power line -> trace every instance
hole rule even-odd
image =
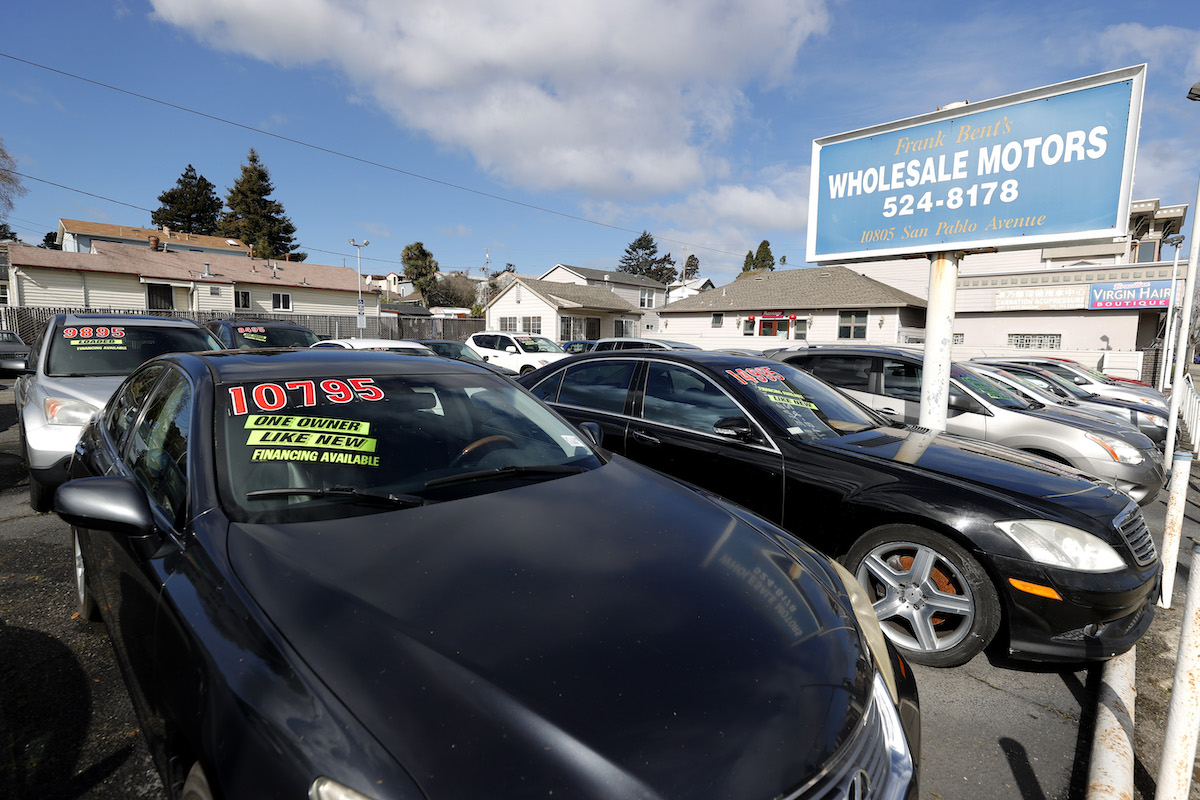
[[[531,210],[639,236],[641,232],[521,201],[446,181],[290,137],[139,93],[52,67],[0,52],[1,56],[20,63],[159,105],[331,155],[379,168],[420,180]],[[706,246],[660,237],[662,241],[689,246],[717,253],[734,256],[739,254]]]
[[[32,176],[12,170],[6,170],[14,175],[47,184],[58,188],[121,205],[153,214],[153,210],[110,198],[102,195],[96,194]]]

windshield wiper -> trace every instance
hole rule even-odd
[[[384,491],[364,489],[346,486],[337,486],[328,488],[306,487],[282,487],[252,491],[245,494],[246,499],[259,499],[292,496],[328,497],[347,498],[359,502],[388,505],[400,508],[408,508],[428,504],[428,500],[420,496],[408,494],[397,494]]]
[[[463,473],[430,480],[423,485],[425,489],[456,484],[491,480],[503,478],[515,477],[577,474],[585,471],[585,467],[565,465],[518,466],[514,465],[508,465],[490,469]]]

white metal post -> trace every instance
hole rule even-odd
[[[1174,338],[1174,325],[1176,321],[1173,314],[1176,301],[1177,275],[1180,245],[1185,237],[1177,234],[1166,238],[1165,242],[1173,244],[1175,249],[1173,263],[1170,294],[1165,323],[1165,340],[1162,352],[1163,356],[1163,362],[1160,367],[1157,387],[1161,393],[1167,385],[1166,378],[1167,372],[1172,363],[1171,353],[1173,352]]]
[[[1188,800],[1200,728],[1200,565],[1200,545],[1195,545],[1193,551],[1180,639],[1164,737],[1162,760],[1159,764],[1155,800]]]
[[[1181,312],[1181,323],[1177,342],[1172,387],[1182,387],[1185,368],[1190,361],[1189,353],[1190,347],[1191,318],[1194,304],[1197,262],[1200,257],[1200,191],[1200,181],[1198,181],[1196,205],[1192,207],[1193,221],[1183,308]],[[1166,439],[1164,443],[1164,468],[1170,469],[1170,459],[1174,449],[1182,391],[1172,391],[1170,397],[1170,409]]]
[[[956,294],[960,255],[957,251],[934,254],[931,261],[926,322],[926,330],[919,418],[919,425],[930,430],[944,431],[946,427]]]
[[[1174,455],[1169,484],[1168,505],[1162,543],[1161,561],[1162,565],[1161,594],[1158,605],[1163,608],[1170,608],[1176,569],[1191,469],[1193,458],[1191,452],[1177,451]],[[1182,394],[1183,384],[1179,383],[1179,389]]]

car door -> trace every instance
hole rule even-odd
[[[163,588],[180,558],[170,558],[170,552],[182,546],[178,529],[187,516],[189,447],[192,428],[193,387],[181,370],[169,368],[159,379],[136,414],[126,409],[113,421],[122,424],[133,423],[124,437],[123,452],[113,471],[136,481],[147,495],[160,535],[152,536],[153,544],[124,534],[88,530],[80,539],[87,542],[85,556],[92,588],[103,608],[115,651],[128,676],[131,695],[152,742],[162,734],[163,709],[155,705],[160,683],[173,679],[156,668],[159,652],[179,649],[180,645],[159,623]],[[164,557],[156,551],[159,544],[166,546]]]
[[[578,363],[556,372],[530,389],[531,393],[550,404],[563,416],[576,425],[582,422],[594,422],[600,426],[602,434],[602,447],[624,455],[624,445],[631,404],[630,392],[639,363],[632,359],[598,359]]]
[[[642,360],[645,365],[641,390],[636,394],[635,417],[630,421],[625,440],[625,452],[630,458],[669,475],[708,489],[777,522],[781,521],[783,512],[784,473],[782,455],[751,414],[708,375],[689,366],[648,358]],[[741,418],[748,422],[751,432],[746,441],[715,433],[717,422]]]

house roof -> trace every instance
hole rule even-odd
[[[66,233],[80,234],[92,237],[127,239],[132,241],[145,242],[152,236],[157,236],[162,244],[184,246],[191,245],[222,249],[245,256],[249,254],[249,248],[239,240],[225,237],[193,234],[164,229],[134,227],[59,218],[57,243],[61,245]]]
[[[553,269],[546,272],[540,277],[543,277],[554,269],[564,269],[572,272],[586,280],[593,281],[615,283],[626,285],[653,288],[665,288],[665,284],[645,276],[614,270],[603,270],[571,266],[558,263]]]
[[[836,308],[927,307],[925,300],[839,266],[761,272],[699,294],[670,303],[659,310],[660,315],[689,312],[726,311],[760,311],[767,308]]]
[[[91,253],[75,253],[32,247],[14,248],[10,253],[13,268],[35,268],[131,275],[162,280],[218,284],[257,284],[274,287],[303,287],[336,291],[359,292],[356,270],[349,267],[320,265],[306,262],[270,261],[239,255],[172,250],[157,251],[143,245],[96,242]],[[363,293],[379,294],[379,290],[362,285]],[[204,263],[209,264],[207,277]]]
[[[557,308],[582,308],[621,313],[637,312],[632,305],[609,289],[599,286],[582,285],[570,283],[538,280],[517,276],[497,297],[511,291],[514,286],[520,285],[535,293],[549,304]]]

